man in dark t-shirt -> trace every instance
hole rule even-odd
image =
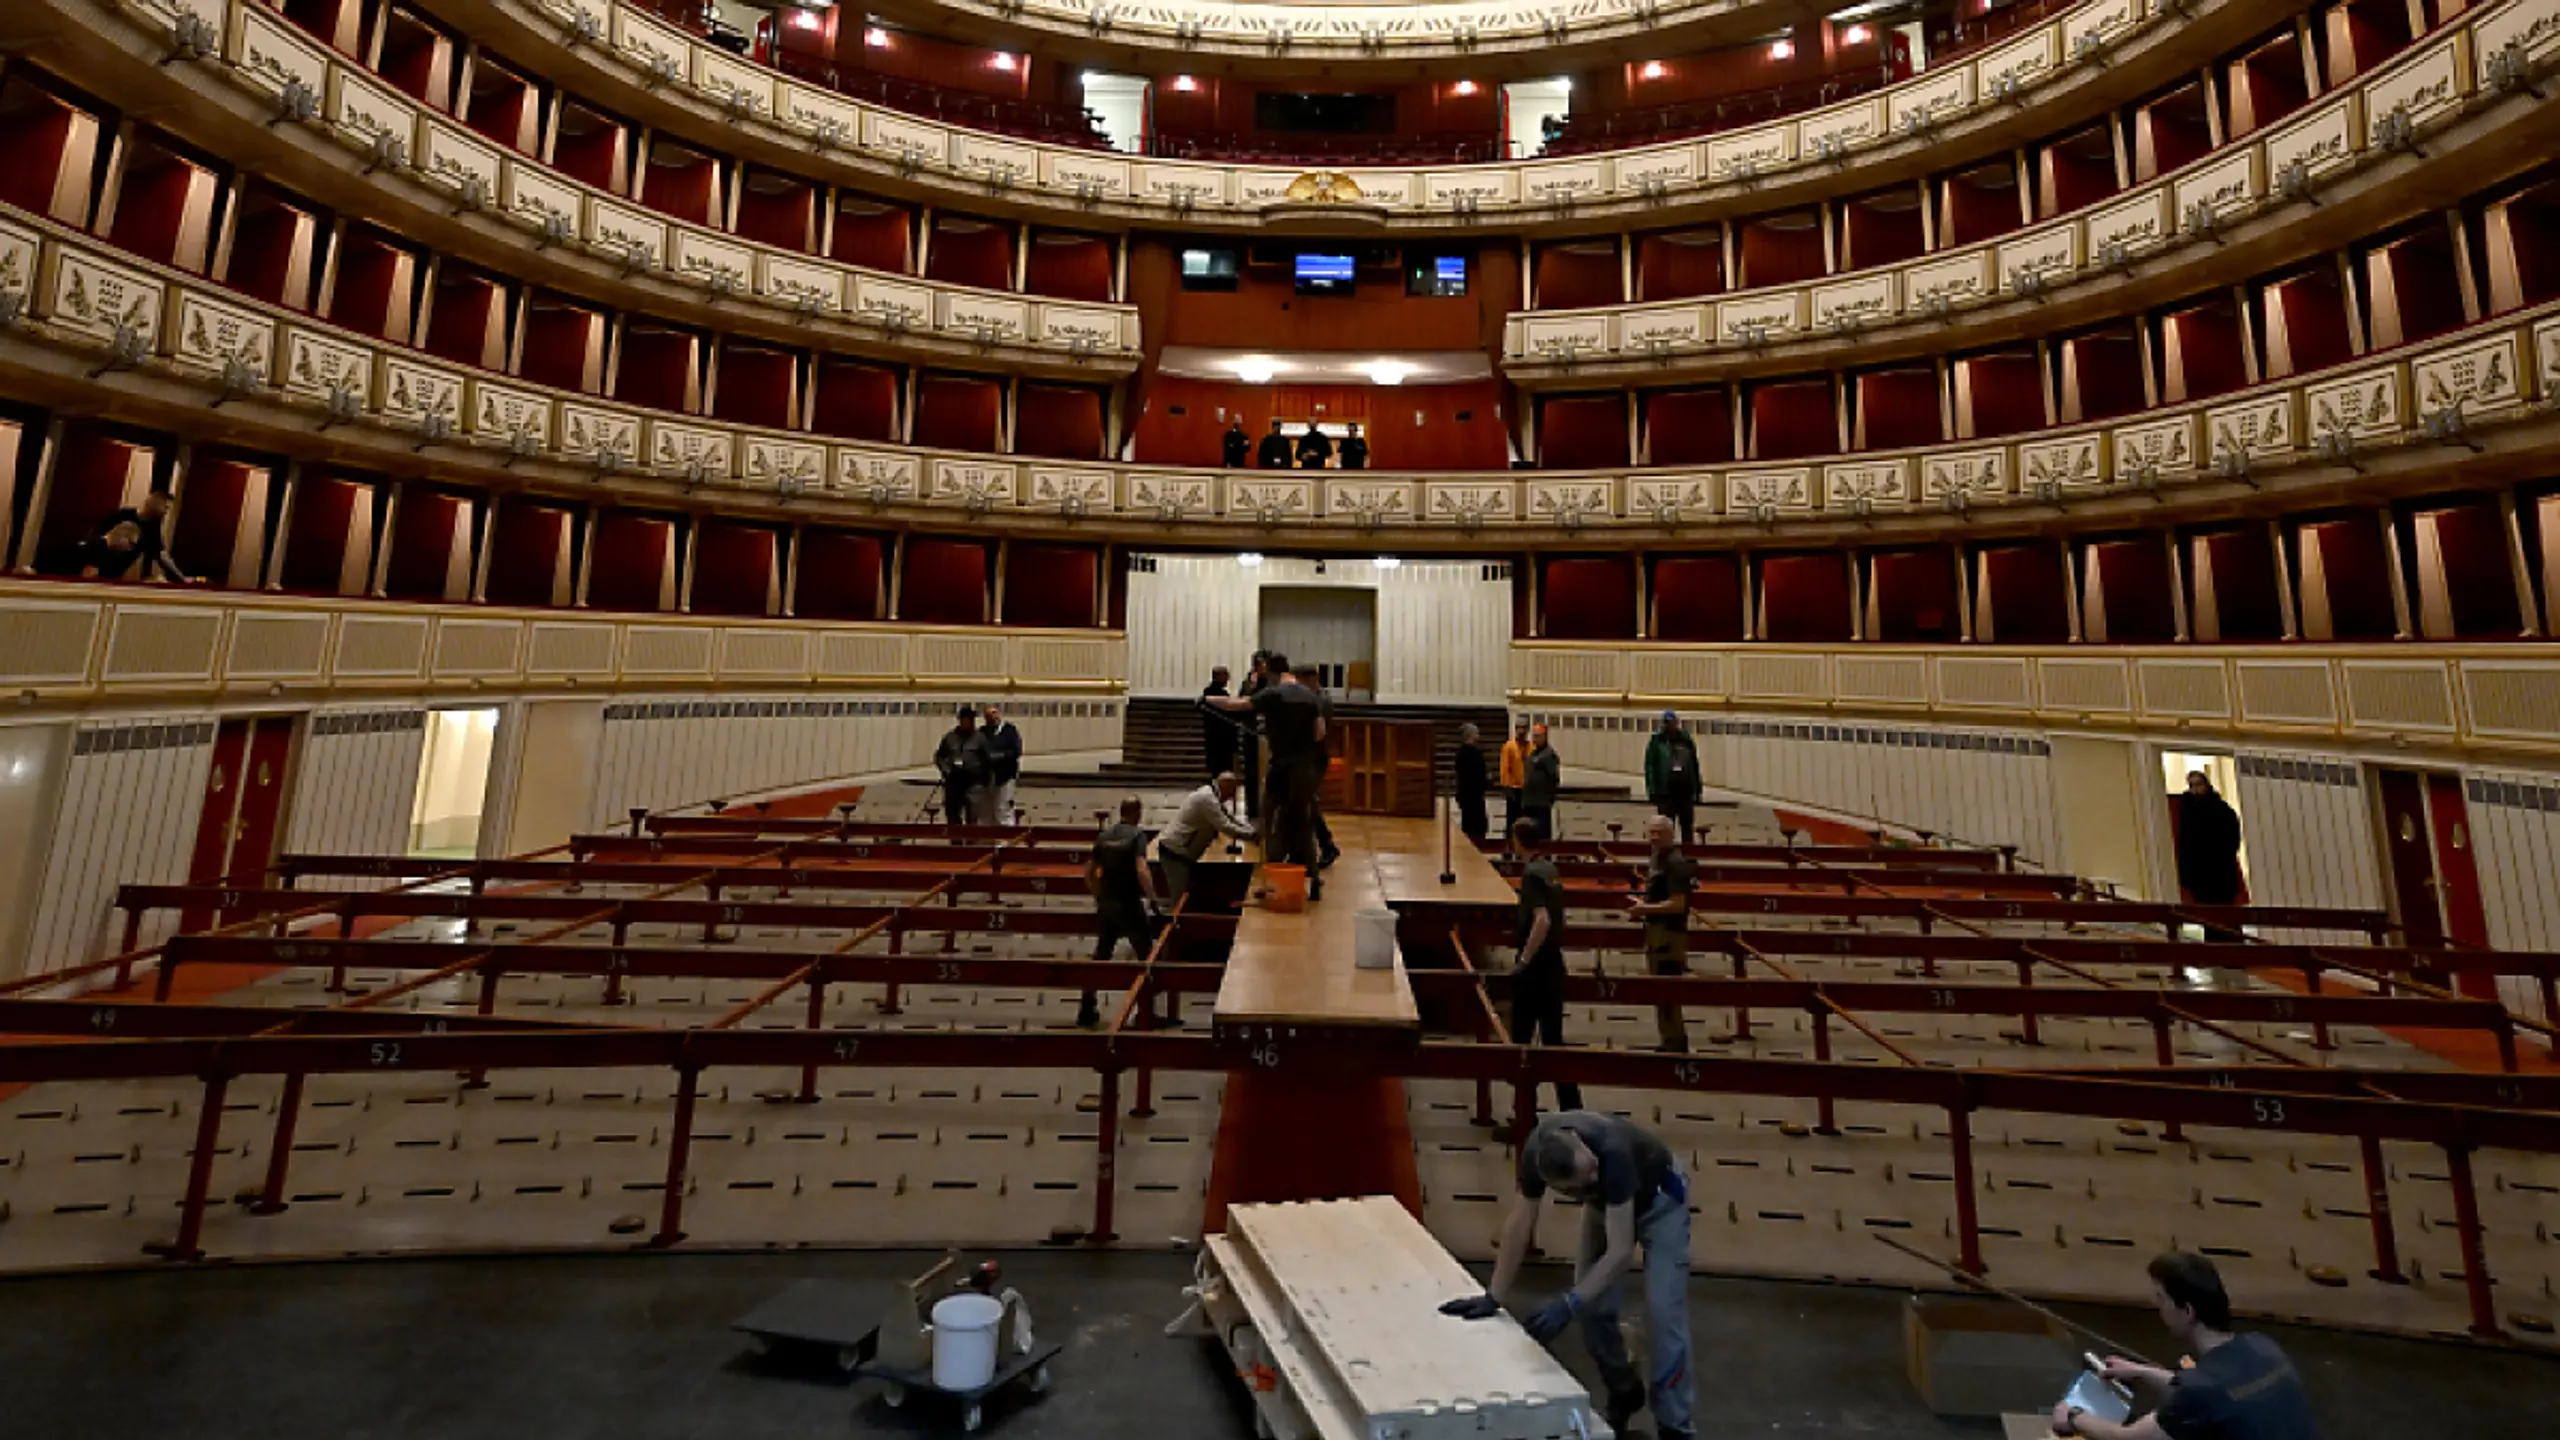
[[[1144,961],[1154,944],[1155,934],[1150,907],[1157,897],[1146,857],[1148,837],[1137,825],[1143,812],[1142,802],[1134,795],[1121,800],[1116,823],[1099,832],[1085,867],[1086,884],[1095,899],[1097,935],[1094,962],[1109,962],[1119,941],[1126,937],[1137,959]],[[1100,1024],[1094,991],[1083,991],[1076,1023],[1087,1028]]]
[[[1564,982],[1566,974],[1561,942],[1565,924],[1565,890],[1555,862],[1542,853],[1542,838],[1533,824],[1524,819],[1514,823],[1510,840],[1525,863],[1519,881],[1515,940],[1517,958],[1512,975],[1510,1030],[1513,1043],[1563,1046]],[[1559,1081],[1555,1087],[1559,1111],[1581,1109],[1579,1085]],[[1534,1085],[1529,1101],[1534,1107]]]
[[[1643,939],[1649,973],[1662,977],[1688,974],[1688,927],[1691,896],[1695,886],[1695,866],[1678,847],[1675,821],[1658,813],[1646,823],[1650,851],[1643,900],[1630,905],[1629,912],[1643,919]],[[1657,1021],[1661,1049],[1684,1054],[1689,1048],[1685,1022],[1679,1006],[1657,1006]]]
[[[2139,1419],[2118,1424],[2057,1403],[2052,1418],[2054,1433],[2115,1440],[2320,1440],[2321,1434],[2299,1374],[2276,1342],[2261,1334],[2234,1332],[2229,1300],[2216,1267],[2202,1255],[2172,1250],[2157,1257],[2149,1265],[2156,1310],[2173,1337],[2193,1355],[2192,1367],[2175,1371],[2110,1357],[2103,1363],[2104,1376],[2141,1396],[2156,1399],[2156,1409]]]
[[[1624,1434],[1629,1419],[1650,1401],[1661,1440],[1691,1440],[1693,1392],[1686,1304],[1690,1257],[1689,1185],[1671,1153],[1656,1136],[1614,1115],[1574,1110],[1542,1118],[1520,1148],[1516,1188],[1487,1292],[1446,1303],[1441,1312],[1467,1319],[1489,1318],[1516,1277],[1534,1232],[1540,1199],[1550,1190],[1581,1205],[1582,1217],[1573,1289],[1536,1309],[1522,1323],[1532,1338],[1548,1343],[1578,1314],[1586,1345],[1607,1387],[1604,1414],[1612,1430]],[[1641,1245],[1650,1355],[1646,1372],[1634,1369],[1619,1324],[1618,1284]]]
[[[1269,432],[1259,442],[1256,453],[1257,467],[1264,469],[1292,469],[1294,462],[1294,449],[1279,420],[1274,418]]]
[[[1264,859],[1269,863],[1302,865],[1308,872],[1308,900],[1321,899],[1313,810],[1326,765],[1324,709],[1318,696],[1291,676],[1285,656],[1274,654],[1266,662],[1271,681],[1248,696],[1204,698],[1204,703],[1232,713],[1250,712],[1257,717],[1270,755],[1265,797],[1269,806]]]

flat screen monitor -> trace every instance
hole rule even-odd
[[[1355,285],[1355,258],[1349,254],[1301,253],[1294,257],[1295,290],[1301,295],[1347,295],[1353,293]]]
[[[1467,261],[1464,256],[1442,255],[1426,255],[1413,258],[1407,266],[1408,295],[1433,297],[1461,297],[1467,293]]]
[[[1231,249],[1215,248],[1185,248],[1180,253],[1180,275],[1182,287],[1189,290],[1234,290],[1237,286],[1239,269],[1237,252]]]

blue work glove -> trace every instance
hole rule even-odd
[[[1554,1298],[1542,1305],[1523,1322],[1523,1328],[1531,1338],[1543,1344],[1552,1340],[1561,1334],[1580,1307],[1580,1303],[1571,1292]]]
[[[1478,1320],[1490,1318],[1500,1313],[1500,1303],[1489,1293],[1481,1293],[1447,1302],[1439,1307],[1441,1313],[1469,1320]]]

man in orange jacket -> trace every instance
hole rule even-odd
[[[1512,825],[1522,815],[1523,789],[1526,783],[1529,753],[1532,747],[1529,736],[1530,725],[1526,718],[1516,718],[1513,737],[1502,748],[1499,766],[1499,780],[1505,799],[1504,833],[1508,833]]]

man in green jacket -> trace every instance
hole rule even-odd
[[[1644,769],[1647,798],[1659,814],[1675,821],[1683,847],[1693,842],[1694,810],[1701,792],[1699,757],[1692,737],[1682,726],[1675,710],[1665,710],[1645,752]]]

